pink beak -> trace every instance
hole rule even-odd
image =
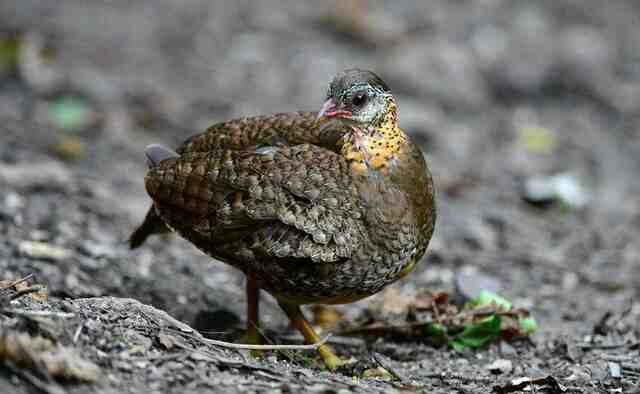
[[[316,120],[318,120],[323,117],[331,118],[332,117],[347,117],[353,114],[349,111],[338,108],[337,102],[333,98],[329,98],[331,99],[326,100],[318,113]]]

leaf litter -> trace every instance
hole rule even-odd
[[[470,348],[481,348],[499,339],[525,338],[538,329],[537,322],[527,309],[514,307],[509,300],[493,292],[482,290],[477,297],[470,300],[460,307],[451,302],[448,294],[444,292],[419,294],[409,301],[403,301],[404,312],[393,306],[381,306],[382,312],[391,309],[405,316],[404,321],[389,322],[386,317],[375,316],[363,324],[341,330],[338,334],[347,336],[360,335],[372,337],[380,337],[391,336],[399,339],[414,340],[421,340],[437,345],[447,345],[458,351]]]

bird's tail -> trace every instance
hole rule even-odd
[[[153,206],[151,206],[143,222],[131,235],[129,239],[129,245],[132,250],[140,246],[151,235],[165,233],[171,231],[157,214]],[[163,161],[167,159],[179,157],[179,154],[161,145],[153,144],[146,147],[145,152],[148,162],[149,169],[158,165]]]
[[[154,207],[151,206],[144,220],[140,226],[136,228],[129,238],[129,245],[132,250],[143,244],[150,235],[166,233],[170,231],[170,230],[156,213]]]

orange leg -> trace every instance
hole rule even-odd
[[[280,302],[281,308],[285,311],[294,327],[302,334],[307,343],[311,344],[319,342],[321,339],[314,330],[310,324],[303,315],[299,305]],[[348,362],[339,358],[337,355],[335,355],[328,345],[324,344],[317,349],[327,368],[332,371],[343,365],[347,364]]]

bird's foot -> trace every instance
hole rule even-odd
[[[318,349],[319,354],[320,354],[327,369],[331,371],[335,371],[343,367],[351,365],[356,363],[358,361],[354,358],[344,359],[339,357],[334,353],[333,353],[329,347],[325,345],[321,345]]]
[[[267,343],[266,338],[254,327],[250,327],[245,333],[239,340],[239,343],[243,344],[256,345],[263,345]],[[263,350],[250,350],[251,357],[259,358],[263,356]]]

